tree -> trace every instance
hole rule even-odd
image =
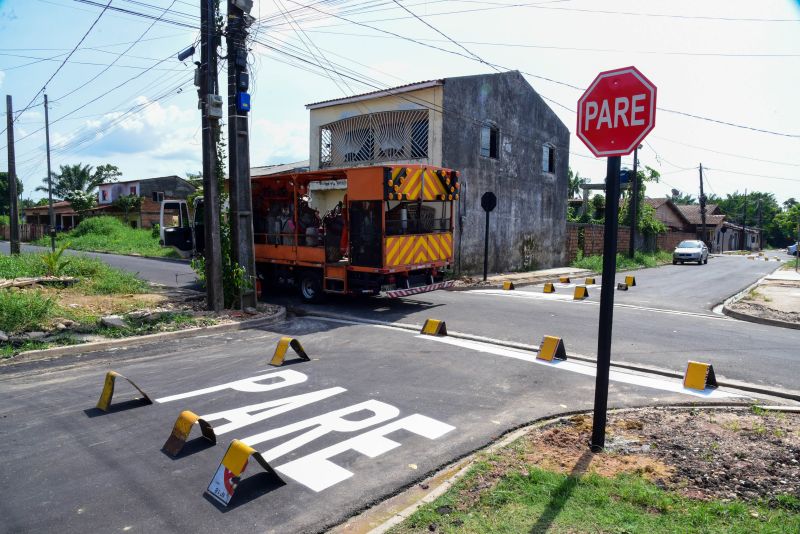
[[[673,194],[670,198],[673,203],[681,205],[687,205],[698,204],[697,199],[691,195],[687,193],[683,193],[677,190],[673,190]]]
[[[798,202],[793,196],[782,203],[784,210],[788,211],[789,210],[793,207],[798,204]]]
[[[9,196],[8,185],[9,185],[7,172],[0,172],[0,215],[10,215]],[[18,196],[22,194],[23,188],[22,182],[17,177],[17,190]]]
[[[92,208],[97,203],[96,195],[93,193],[77,190],[69,191],[64,196],[65,200],[69,201],[72,208],[78,215],[79,220],[84,218],[81,212]]]
[[[786,245],[798,241],[798,224],[800,224],[800,203],[796,203],[789,208],[776,215],[774,223],[776,233],[780,240],[774,243],[778,245]]]
[[[588,183],[588,179],[580,176],[579,173],[574,173],[570,167],[568,170],[568,198],[573,198],[578,197],[581,189],[580,188],[581,185]]]
[[[115,181],[122,174],[117,167],[109,164],[99,166],[93,170],[92,166],[79,163],[74,165],[60,165],[60,174],[52,173],[50,179],[44,178],[42,186],[37,187],[36,191],[48,192],[49,180],[52,180],[53,185],[52,189],[54,197],[66,199],[68,193],[72,191],[79,191],[93,194],[100,184]]]
[[[143,199],[141,196],[129,195],[127,196],[120,196],[112,204],[115,208],[124,212],[124,215],[126,224],[130,224],[129,217],[130,211],[138,210],[141,206]]]
[[[197,188],[201,188],[203,185],[203,177],[202,172],[194,173],[186,172],[186,180],[192,185]]]

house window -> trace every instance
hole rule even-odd
[[[156,202],[160,202],[164,200],[164,192],[153,192],[152,195],[152,200]]]
[[[542,172],[547,173],[555,174],[555,149],[551,145],[545,144],[542,148]]]
[[[499,157],[499,131],[496,127],[486,124],[481,127],[480,138],[480,152],[481,156],[496,159]]]
[[[104,201],[108,200],[107,199],[107,190],[102,190],[101,193],[101,199]]]
[[[135,196],[136,194],[136,186],[131,186],[130,189],[129,194]]]

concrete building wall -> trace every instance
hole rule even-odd
[[[334,105],[310,109],[310,170],[320,170],[320,127],[326,124],[355,116],[388,111],[399,111],[431,108],[438,109],[442,106],[442,86],[436,86],[418,90],[349,103],[338,103]],[[392,163],[400,163],[440,165],[442,152],[442,114],[431,110],[428,116],[429,126],[428,133],[429,137],[428,158],[402,161],[392,161]],[[357,163],[353,162],[352,166],[359,165],[375,165],[371,162]]]
[[[465,274],[482,271],[483,257],[485,214],[480,205],[480,198],[487,190],[495,193],[498,203],[490,218],[489,270],[495,272],[560,266],[566,262],[566,206],[568,179],[569,130],[518,72],[511,72],[498,75],[483,75],[445,79],[443,99],[444,115],[443,127],[442,166],[460,170],[462,183],[456,244],[457,269]],[[495,159],[480,156],[480,131],[482,121],[490,121],[499,128],[499,157]],[[542,172],[542,147],[547,144],[555,148],[555,173]]]

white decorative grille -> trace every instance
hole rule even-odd
[[[320,127],[320,167],[337,167],[350,165],[354,163],[372,163],[376,162],[421,159],[427,158],[429,152],[428,145],[429,139],[428,110],[406,110],[374,113],[361,115],[326,124]]]

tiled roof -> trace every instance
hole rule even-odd
[[[700,224],[702,223],[701,219],[700,206],[699,204],[691,204],[687,205],[675,205],[681,211],[691,224]],[[717,204],[706,204],[706,220],[708,225],[710,217],[721,217],[719,215],[709,215],[717,209]],[[724,219],[724,215],[721,215]]]

